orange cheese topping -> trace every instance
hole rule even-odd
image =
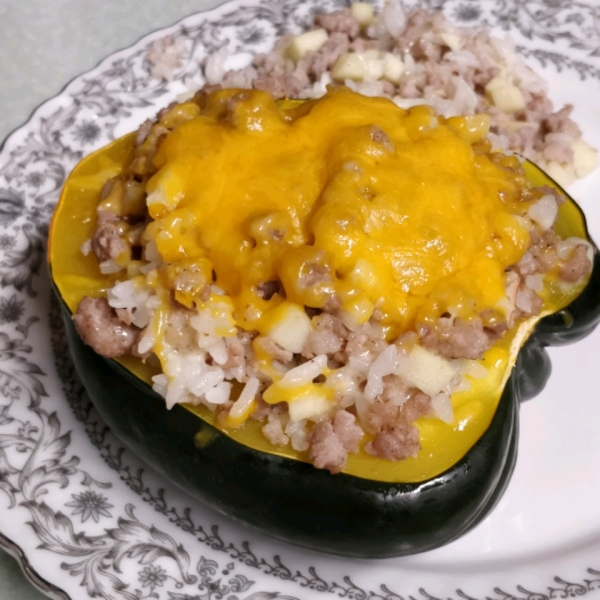
[[[363,97],[344,88],[335,88],[319,101],[276,104],[268,94],[258,91],[223,90],[208,96],[204,108],[191,120],[174,130],[161,146],[154,160],[159,170],[148,184],[148,208],[153,221],[147,228],[145,242],[152,240],[172,275],[195,263],[207,277],[213,270],[217,285],[232,299],[234,322],[243,328],[263,332],[272,327],[272,315],[284,298],[279,293],[266,300],[256,293],[260,285],[276,280],[282,283],[287,301],[321,309],[331,297],[336,299],[346,317],[358,324],[368,321],[374,311],[391,336],[447,311],[465,318],[497,306],[504,296],[504,270],[522,257],[530,236],[519,215],[526,213],[528,203],[521,202],[521,187],[513,172],[473,146],[487,135],[487,120],[482,117],[441,119],[425,106],[404,111],[388,100]],[[199,288],[179,290],[178,300],[187,305],[201,304]],[[311,283],[311,272],[325,275]]]

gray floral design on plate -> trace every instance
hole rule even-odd
[[[0,324],[11,323],[18,322],[25,310],[24,302],[18,299],[17,295],[14,294],[8,298],[0,297]]]
[[[104,496],[91,490],[87,490],[79,494],[71,494],[74,500],[64,505],[74,508],[71,515],[81,515],[81,521],[85,522],[88,518],[92,518],[97,523],[101,516],[111,517],[111,513],[107,510],[114,506],[107,502]]]
[[[150,587],[151,591],[153,591],[155,587],[162,587],[167,578],[167,571],[161,567],[151,565],[143,568],[138,574],[138,578],[143,587]]]
[[[94,121],[88,120],[84,120],[74,128],[73,135],[75,141],[79,142],[83,147],[94,143],[101,135],[101,129]]]
[[[8,139],[0,154],[0,501],[0,543],[18,554],[30,578],[45,591],[71,598],[92,597],[119,600],[140,600],[147,597],[175,600],[291,600],[340,597],[361,600],[436,600],[440,599],[539,600],[591,595],[600,589],[600,564],[581,562],[570,577],[542,570],[536,587],[492,572],[475,596],[466,592],[471,583],[453,584],[434,595],[435,581],[418,572],[382,582],[376,565],[368,582],[358,566],[340,562],[335,573],[287,548],[276,554],[265,551],[250,532],[223,533],[216,518],[188,504],[189,499],[150,472],[108,432],[76,379],[66,348],[56,303],[51,303],[44,263],[48,223],[66,174],[83,155],[114,138],[117,127],[126,121],[130,130],[180,93],[201,85],[203,57],[226,45],[231,53],[265,51],[277,36],[310,24],[315,12],[346,5],[342,0],[242,0],[203,15],[192,16],[166,31],[153,34],[131,48],[107,58],[97,69],[73,81],[56,101],[49,101],[32,120]],[[521,53],[554,73],[573,72],[592,90],[599,82],[600,8],[593,2],[522,0],[410,0],[406,4],[441,9],[466,25],[489,24],[522,36]],[[151,49],[165,44],[176,51],[168,62],[175,70],[170,80],[152,62]],[[29,538],[17,539],[13,525],[28,532]]]
[[[454,19],[460,22],[467,24],[471,22],[475,22],[479,20],[481,16],[481,9],[476,2],[470,2],[472,3],[459,4],[454,11],[452,15]]]

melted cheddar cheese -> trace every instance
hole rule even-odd
[[[263,91],[224,90],[208,95],[202,109],[195,104],[181,105],[196,115],[173,131],[161,145],[154,159],[158,171],[148,183],[148,210],[153,220],[146,229],[145,242],[152,241],[167,267],[162,273],[165,286],[174,290],[178,301],[187,306],[202,305],[200,285],[181,285],[191,267],[202,274],[199,281],[214,280],[232,301],[232,316],[237,326],[263,333],[273,326],[278,304],[285,301],[321,309],[334,298],[349,323],[364,324],[374,312],[390,338],[422,321],[434,320],[447,311],[466,319],[486,309],[497,309],[505,294],[504,269],[518,261],[529,244],[529,233],[520,215],[526,213],[528,202],[523,200],[523,179],[515,176],[514,157],[497,161],[481,141],[487,133],[487,119],[480,117],[441,119],[425,105],[404,111],[386,99],[365,98],[345,88],[334,88],[318,101],[277,103]],[[257,293],[262,284],[280,281],[285,292],[266,299]]]

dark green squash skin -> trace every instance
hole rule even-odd
[[[259,452],[239,444],[179,405],[167,412],[162,398],[116,362],[100,356],[82,342],[74,327],[68,307],[61,301],[69,346],[78,373],[98,411],[117,436],[165,476],[216,510],[276,538],[304,547],[335,554],[368,558],[400,556],[427,551],[448,543],[464,534],[488,515],[506,489],[516,462],[519,402],[531,398],[543,388],[550,374],[550,361],[544,349],[546,345],[567,343],[588,335],[600,320],[600,259],[596,250],[592,278],[581,296],[565,309],[542,320],[521,351],[490,426],[481,438],[457,464],[440,475],[420,484],[390,484],[343,474],[334,475],[305,463]],[[199,448],[194,440],[200,431],[209,434],[210,442]]]

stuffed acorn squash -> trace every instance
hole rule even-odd
[[[600,318],[598,257],[579,207],[537,168],[491,149],[485,116],[441,119],[424,106],[404,111],[384,99],[365,98],[339,87],[318,101],[275,103],[265,92],[221,90],[166,109],[134,135],[126,136],[83,160],[68,178],[51,227],[48,255],[53,284],[62,304],[69,342],[77,370],[95,405],[114,432],[162,473],[221,512],[294,544],[349,556],[376,557],[405,555],[440,547],[466,532],[489,513],[508,484],[516,459],[519,402],[538,393],[551,370],[544,346],[575,341],[591,331]]]

